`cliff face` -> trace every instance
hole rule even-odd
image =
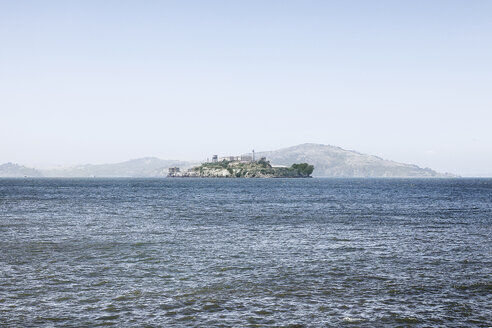
[[[199,166],[197,166],[186,172],[180,172],[170,173],[168,177],[198,177],[221,178],[309,178],[313,168],[306,164],[298,164],[299,166],[294,165],[291,167],[272,167],[269,162],[260,160],[261,161],[250,162],[224,161],[213,163],[205,163]]]

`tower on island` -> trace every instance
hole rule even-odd
[[[252,161],[255,161],[255,152],[253,148],[252,153]]]

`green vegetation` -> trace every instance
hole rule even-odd
[[[294,164],[290,167],[293,169],[298,170],[299,173],[307,176],[311,175],[314,169],[314,166],[307,163],[301,163],[299,164]]]
[[[301,178],[310,177],[314,169],[314,166],[307,163],[294,164],[290,167],[272,167],[269,161],[263,158],[257,161],[246,162],[232,161],[225,161],[209,163],[205,163],[192,169],[193,174],[189,176],[210,177],[245,178],[260,177],[283,178]]]

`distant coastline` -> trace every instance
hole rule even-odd
[[[283,167],[289,168],[293,163],[308,163],[316,168],[311,176],[316,177],[349,178],[456,178],[460,176],[450,173],[442,173],[429,168],[423,168],[416,165],[401,163],[366,154],[329,145],[307,143],[272,151],[259,152],[254,155],[258,158],[266,157],[275,171],[281,172]],[[179,167],[182,173],[207,161],[164,160],[154,157],[145,157],[117,163],[105,164],[92,164],[78,165],[65,168],[41,169],[27,167],[19,164],[11,163],[0,164],[0,177],[43,177],[92,178],[96,177],[107,178],[135,178],[166,177],[169,173],[169,168]],[[229,156],[217,158],[217,162],[225,160],[245,162],[255,160],[251,153],[238,156]],[[237,167],[229,167],[233,170]],[[210,162],[214,161],[213,157]],[[260,174],[268,174],[264,172]]]

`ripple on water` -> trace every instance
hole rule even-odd
[[[353,327],[491,326],[492,298],[490,237],[492,233],[492,180],[345,180],[341,179],[269,180],[125,180],[62,180],[0,180],[0,239],[0,326],[12,327],[35,326],[204,326]]]

